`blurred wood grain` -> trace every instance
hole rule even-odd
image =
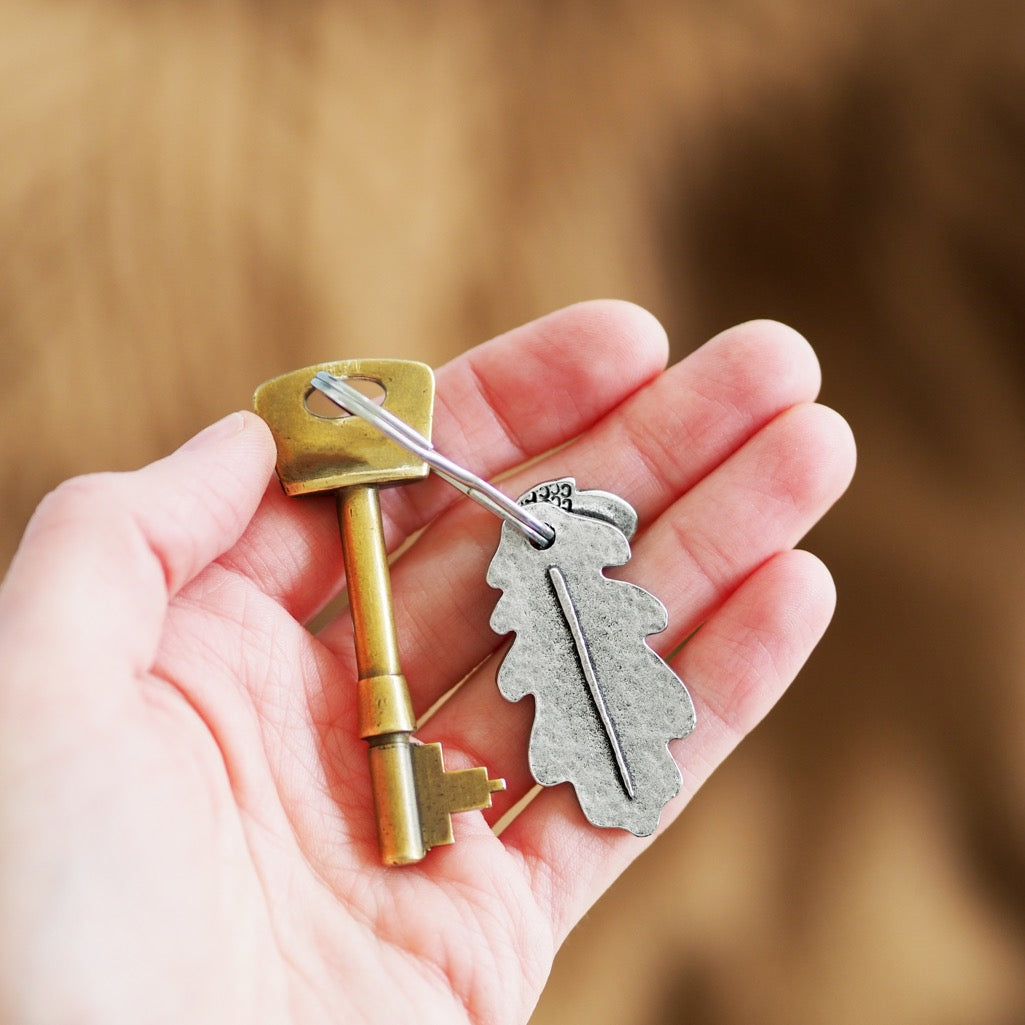
[[[229,409],[248,405],[254,384],[294,366],[355,355],[413,356],[435,364],[508,327],[577,299],[613,294],[646,304],[668,325],[678,357],[733,321],[765,315],[792,322],[814,342],[824,363],[825,399],[852,420],[861,449],[856,487],[807,543],[835,569],[841,599],[834,628],[781,707],[698,797],[680,823],[611,892],[566,943],[534,1022],[838,1025],[875,1021],[1004,1025],[1025,1019],[1025,158],[1025,6],[1017,0],[842,0],[826,7],[808,0],[534,5],[184,2],[0,3],[0,450],[5,468],[0,565],[5,566],[34,504],[62,478],[93,469],[132,467],[156,457]]]

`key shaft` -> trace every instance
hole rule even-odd
[[[354,643],[359,677],[357,687],[359,734],[369,745],[368,757],[382,859],[388,864],[407,864],[421,860],[426,852],[419,820],[410,736],[416,726],[407,686],[400,664],[385,543],[377,489],[371,485],[342,488],[338,493],[338,514],[354,632]]]

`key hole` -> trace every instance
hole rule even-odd
[[[305,405],[308,412],[319,419],[332,420],[339,420],[351,417],[350,413],[337,405],[324,394],[315,388],[311,388],[305,398]],[[345,382],[377,405],[382,405],[386,396],[386,390],[380,382],[374,379],[355,377],[345,377]]]

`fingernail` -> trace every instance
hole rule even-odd
[[[228,439],[242,432],[245,428],[245,419],[241,412],[233,412],[205,428],[181,446],[179,450],[194,450],[201,449]]]

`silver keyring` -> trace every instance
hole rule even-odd
[[[312,378],[311,385],[341,408],[363,419],[394,441],[426,462],[439,476],[464,494],[518,529],[534,544],[541,548],[548,548],[555,540],[555,531],[550,525],[530,515],[525,509],[489,483],[436,451],[432,443],[409,425],[363,395],[343,379],[321,370]]]

